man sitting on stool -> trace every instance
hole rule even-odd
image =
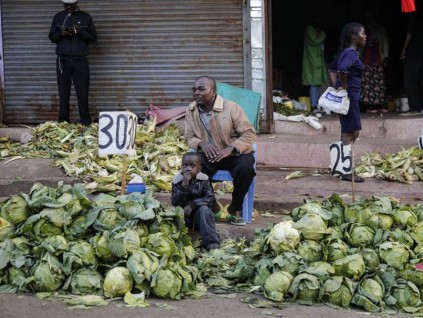
[[[196,79],[193,88],[193,96],[195,101],[190,104],[185,113],[186,122],[185,135],[187,145],[191,148],[197,149],[202,154],[202,172],[208,175],[210,179],[219,170],[228,170],[232,174],[234,189],[232,195],[232,200],[228,210],[231,216],[231,225],[246,225],[242,218],[242,207],[244,198],[256,173],[254,167],[255,159],[252,153],[252,146],[257,138],[255,130],[251,124],[242,108],[237,104],[228,100],[224,100],[221,96],[217,95],[215,79],[209,76],[202,76]]]

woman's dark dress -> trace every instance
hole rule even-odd
[[[357,51],[351,48],[347,48],[341,52],[335,60],[331,63],[329,72],[347,73],[347,91],[350,102],[349,112],[345,115],[339,115],[342,133],[347,133],[362,130],[360,115],[360,109],[359,104],[361,91],[362,77],[364,66],[360,59]],[[335,88],[342,86],[338,78]]]

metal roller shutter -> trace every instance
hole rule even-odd
[[[81,9],[92,15],[98,34],[98,42],[90,46],[91,53],[89,58],[91,71],[90,106],[95,119],[99,111],[130,110],[138,114],[144,113],[151,103],[164,108],[187,105],[191,99],[191,87],[196,77],[205,74],[215,76],[217,80],[244,87],[243,32],[243,0],[161,0],[141,1],[131,0],[117,1],[105,0],[101,1],[83,0],[80,4]],[[32,1],[26,0],[2,0],[2,17],[6,109],[5,113],[6,123],[37,123],[57,119],[58,101],[55,68],[55,45],[49,41],[48,34],[53,16],[63,8],[59,0]],[[72,120],[78,120],[75,94],[73,90],[71,99],[72,111]]]

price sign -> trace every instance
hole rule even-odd
[[[100,112],[99,121],[99,155],[118,154],[122,154],[132,156],[136,154],[135,147],[135,139],[137,127],[137,116],[129,111],[125,111],[121,112]]]

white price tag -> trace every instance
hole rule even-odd
[[[129,111],[117,112],[100,112],[99,121],[99,155],[120,154],[125,154],[132,156],[136,154],[135,147],[135,141],[137,126],[137,116]]]

